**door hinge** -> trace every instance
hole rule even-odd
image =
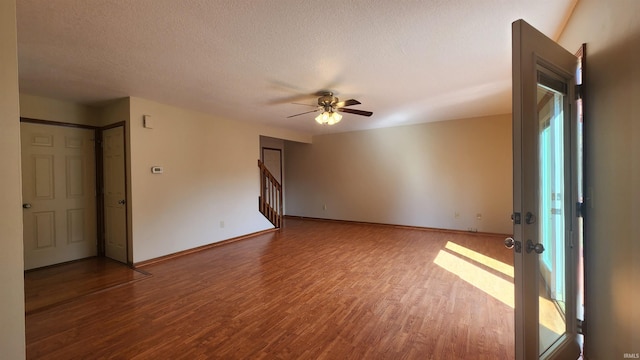
[[[581,335],[585,335],[585,321],[580,319],[577,319],[577,333]]]
[[[583,202],[577,202],[576,205],[576,217],[581,218],[585,217],[584,216],[584,213],[585,207]]]
[[[575,86],[575,94],[576,100],[581,99],[583,99],[584,95],[584,88],[582,84],[579,84]]]

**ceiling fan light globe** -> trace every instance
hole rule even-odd
[[[343,116],[335,112],[326,112],[326,111],[319,115],[315,118],[316,122],[322,125],[332,125],[336,124],[341,121],[342,117]]]
[[[322,125],[327,123],[329,120],[330,115],[329,114],[328,112],[323,112],[315,118],[316,122],[317,122]]]
[[[342,115],[335,112],[332,112],[329,119],[329,125],[337,124],[337,123],[341,121],[342,117]]]

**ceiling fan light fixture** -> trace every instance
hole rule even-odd
[[[332,125],[337,123],[341,121],[342,117],[342,115],[336,112],[332,112],[329,121],[329,125]],[[332,121],[333,119],[333,123]]]
[[[342,117],[342,115],[332,111],[325,111],[316,117],[315,119],[318,124],[325,125],[332,125],[336,124],[341,121]]]
[[[338,113],[338,111],[363,116],[370,117],[373,113],[369,111],[347,108],[347,107],[361,104],[360,102],[354,99],[350,99],[343,101],[341,101],[330,92],[323,92],[317,101],[318,105],[315,110],[307,111],[288,116],[286,118],[290,118],[306,114],[322,112],[314,118],[316,122],[321,125],[333,125],[339,123],[342,119],[342,115]],[[298,104],[300,105],[315,106],[310,104]]]
[[[328,120],[328,116],[326,112],[322,112],[324,113],[319,114],[315,119],[317,123],[321,125],[327,121]]]

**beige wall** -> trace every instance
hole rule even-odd
[[[270,224],[257,211],[257,199],[259,190],[257,160],[260,156],[260,139],[262,134],[279,143],[286,139],[309,143],[312,136],[291,131],[216,118],[212,116],[136,98],[116,99],[97,108],[21,93],[20,102],[21,116],[39,119],[102,126],[124,121],[126,133],[128,208],[129,262],[138,262],[269,228]],[[151,115],[155,124],[153,129],[142,128],[142,116]],[[165,174],[151,175],[150,166],[165,166]]]
[[[581,0],[559,41],[568,50],[577,50],[582,43],[587,43],[587,69],[586,73],[587,97],[585,106],[586,122],[586,148],[587,216],[585,220],[586,261],[586,318],[588,329],[585,352],[589,359],[621,359],[625,353],[640,353],[640,287],[640,175],[640,20],[640,2],[633,0],[602,1],[598,0]]]
[[[128,122],[130,115],[130,111],[129,98],[124,98],[118,99],[108,102],[97,108],[98,117],[99,121],[98,126],[107,126],[115,123],[124,122]]]
[[[0,155],[0,166],[2,170],[0,190],[0,243],[2,251],[0,251],[0,282],[2,289],[0,293],[0,356],[4,359],[25,359],[24,287],[23,270],[22,220],[21,195],[21,171],[19,113],[18,74],[16,36],[15,0],[0,1]]]
[[[263,136],[260,137],[260,142],[261,148],[264,147],[284,150],[284,140],[280,139]]]
[[[130,194],[131,233],[133,240],[133,261],[138,262],[207,244],[271,228],[271,224],[258,212],[257,201],[259,194],[259,174],[257,164],[260,154],[260,135],[304,141],[311,140],[307,135],[256,126],[170,106],[138,98],[130,98],[130,177],[131,181]],[[150,115],[154,123],[153,129],[143,128],[143,115]],[[164,174],[151,174],[151,166],[164,166]]]
[[[86,125],[96,126],[100,125],[98,109],[91,107],[74,103],[21,93],[20,96],[20,116],[29,118]]]
[[[512,201],[511,115],[497,116],[430,123],[418,125],[316,136],[312,145],[287,142],[286,186],[287,215],[291,215],[462,230],[474,229],[478,231],[509,234],[513,231],[510,219]],[[483,215],[481,220],[477,220],[477,214]]]

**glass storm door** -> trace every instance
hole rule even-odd
[[[574,204],[578,201],[577,148],[575,97],[575,77],[578,59],[525,22],[520,20],[513,23],[513,124],[514,168],[514,237],[504,242],[514,249],[516,359],[575,359],[581,354],[577,338],[576,296],[578,247],[577,242],[577,216]]]

